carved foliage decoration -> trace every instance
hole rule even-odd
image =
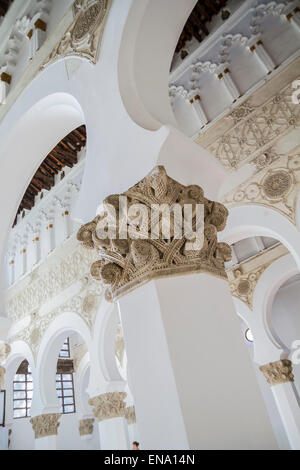
[[[272,386],[295,381],[294,380],[292,361],[288,360],[280,360],[275,362],[269,363],[260,367],[261,372],[263,373],[268,383]]]
[[[47,60],[43,65],[44,67],[61,58],[69,56],[78,56],[83,57],[91,61],[92,63],[96,63],[99,53],[101,42],[106,20],[108,15],[112,0],[79,0],[74,3],[73,7],[74,19],[67,31],[61,40],[56,46]]]
[[[131,407],[127,407],[125,411],[125,417],[128,423],[128,425],[136,423],[135,407],[133,406],[129,406]]]
[[[36,439],[48,436],[57,435],[58,433],[59,421],[61,414],[44,414],[42,415],[36,416],[30,419],[30,424],[31,422],[35,435],[35,439]]]
[[[0,345],[0,364],[5,361],[11,350],[11,348],[8,343],[1,342]],[[6,370],[4,367],[0,366],[0,393],[4,386],[4,378]]]
[[[94,418],[86,418],[88,419],[84,419],[80,420],[79,425],[79,432],[80,436],[89,435],[93,434],[94,426]]]
[[[201,250],[186,250],[188,240],[183,236],[179,240],[173,236],[166,240],[162,237],[161,231],[158,239],[151,238],[151,225],[149,219],[141,230],[143,238],[133,239],[129,237],[125,239],[100,239],[97,235],[97,224],[104,213],[99,215],[91,222],[82,226],[78,232],[77,237],[84,247],[94,249],[98,252],[99,260],[94,263],[91,268],[91,273],[94,278],[102,281],[106,287],[106,299],[111,301],[152,279],[190,273],[207,272],[222,278],[226,278],[223,262],[231,260],[231,250],[228,244],[217,242],[217,232],[224,229],[228,215],[228,211],[222,204],[208,200],[204,196],[203,189],[196,185],[184,186],[168,176],[164,167],[159,166],[154,169],[142,180],[122,195],[127,197],[128,210],[132,204],[140,203],[150,214],[152,204],[180,205],[182,210],[185,204],[190,204],[194,207],[198,204],[204,204],[204,243]],[[115,208],[117,215],[117,232],[118,234],[119,195],[111,195],[103,202],[111,204]],[[125,216],[127,227],[130,232],[130,222],[127,211]]]
[[[236,278],[235,280],[230,282],[230,289],[232,295],[238,298],[242,301],[251,309],[252,309],[254,291],[259,278],[267,267],[267,265],[263,266],[260,266],[249,273],[245,275],[238,269],[233,272]]]
[[[89,399],[89,404],[94,407],[93,410],[94,415],[98,421],[101,421],[113,418],[124,417],[125,413],[126,405],[124,401],[127,395],[125,392],[109,392]]]
[[[228,207],[246,204],[257,204],[269,207],[276,210],[289,219],[292,223],[296,225],[296,207],[297,199],[300,183],[300,153],[281,157],[276,160],[268,167],[267,166],[253,176],[244,183],[240,184],[235,190],[227,194],[222,198],[222,202]]]

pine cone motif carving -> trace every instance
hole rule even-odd
[[[285,383],[292,382],[294,381],[292,362],[289,360],[280,360],[275,362],[269,363],[260,367],[261,372],[263,373],[268,383],[272,386]]]
[[[58,431],[59,424],[60,414],[44,414],[42,415],[36,416],[30,419],[30,424],[31,422],[35,435],[35,439],[36,439],[48,436],[57,435]]]
[[[94,407],[93,411],[94,415],[98,421],[101,421],[114,418],[124,417],[125,413],[126,405],[124,401],[127,395],[125,392],[110,392],[94,397],[89,400],[89,404]]]
[[[90,222],[82,226],[78,231],[77,238],[85,248],[97,250],[100,259],[91,265],[91,273],[94,278],[103,282],[106,287],[106,298],[111,301],[116,299],[140,285],[150,280],[175,275],[204,272],[226,279],[224,263],[231,259],[231,249],[226,243],[217,243],[217,232],[223,230],[226,224],[228,213],[227,209],[222,204],[208,200],[204,195],[202,188],[196,185],[184,186],[168,176],[164,167],[158,165],[145,178],[121,195],[127,197],[128,211],[125,216],[126,224],[130,236],[130,221],[128,215],[130,207],[137,203],[145,209],[146,214],[150,214],[152,204],[165,204],[169,206],[177,204],[182,212],[185,204],[191,204],[193,213],[193,224],[195,219],[194,212],[197,204],[204,204],[204,242],[202,248],[198,250],[187,249],[188,240],[183,236],[179,238],[174,236],[177,220],[171,212],[170,229],[170,239],[166,240],[161,234],[155,240],[151,235],[151,228],[149,222],[140,217],[139,232],[141,236],[136,239],[132,237],[123,240],[117,236],[103,239],[97,235],[97,224],[104,214],[108,214],[107,204],[114,208],[117,216],[117,224],[114,228],[118,235],[119,229],[119,195],[112,195],[107,197],[104,202],[105,211]],[[158,219],[156,223],[160,224],[162,220]],[[151,218],[151,224],[153,229],[153,222]]]
[[[88,419],[84,419],[80,420],[79,425],[79,432],[80,436],[90,435],[93,434],[94,426],[94,418],[86,418]]]

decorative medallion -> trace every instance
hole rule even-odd
[[[262,183],[263,190],[267,198],[272,199],[279,199],[285,196],[291,188],[293,183],[292,176],[288,171],[284,170],[271,170],[266,176]]]

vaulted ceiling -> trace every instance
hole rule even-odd
[[[196,38],[200,42],[209,34],[208,23],[212,21],[213,16],[218,14],[226,4],[228,0],[198,0],[197,4],[192,11],[188,19],[180,36],[175,52],[178,53],[182,51],[186,46],[188,41],[192,41],[192,38]],[[222,14],[222,19],[226,19],[229,12],[224,11]]]
[[[31,210],[35,203],[35,197],[44,189],[49,190],[55,185],[55,176],[66,166],[71,167],[78,162],[77,154],[86,144],[86,127],[83,125],[74,130],[58,143],[55,148],[51,151],[43,161],[34,175],[23,197],[18,209],[17,215],[23,211],[24,209]]]

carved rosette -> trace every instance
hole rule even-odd
[[[109,392],[89,399],[89,404],[94,407],[93,412],[95,417],[99,422],[113,418],[124,417],[125,413],[126,405],[124,401],[127,395],[125,392]]]
[[[84,419],[80,420],[79,425],[79,432],[80,436],[90,435],[93,434],[94,426],[94,418],[86,418],[88,419]]]
[[[135,407],[133,406],[129,406],[131,407],[127,407],[125,411],[125,417],[128,423],[128,425],[135,424],[136,422]]]
[[[263,373],[268,383],[272,386],[285,383],[292,382],[294,381],[292,362],[289,360],[280,360],[275,362],[269,363],[260,367],[261,372]]]
[[[111,195],[104,200],[104,211],[92,221],[82,226],[78,232],[77,238],[85,248],[96,250],[100,259],[91,265],[91,273],[94,278],[102,281],[106,288],[106,299],[110,301],[115,300],[139,286],[153,279],[193,273],[205,272],[226,279],[224,263],[231,259],[231,249],[226,243],[217,243],[217,232],[224,229],[228,215],[228,211],[222,204],[208,200],[204,195],[202,188],[196,185],[185,186],[174,180],[168,176],[163,166],[157,166],[145,178],[121,195]],[[171,208],[174,204],[180,208],[182,219],[184,205],[189,204],[193,210],[199,205],[204,205],[204,243],[200,249],[188,249],[190,242],[184,235],[174,236],[177,220],[171,213],[171,223],[170,238],[164,239],[161,229],[156,240],[152,235],[153,221],[151,217],[151,206],[164,204]],[[98,236],[97,225],[109,212],[109,207],[113,207],[115,211],[117,220],[114,227],[116,236],[104,239]],[[140,236],[131,236],[131,228],[130,207],[137,204],[149,215],[147,222],[140,213],[139,218]],[[128,231],[128,239],[122,239],[118,236],[120,219]],[[119,205],[119,196],[125,196],[127,203],[127,211],[121,212]],[[161,217],[153,222],[161,227]],[[193,228],[196,222],[195,212],[193,212]]]
[[[42,415],[36,416],[30,419],[30,424],[31,422],[35,435],[35,440],[43,437],[57,435],[58,433],[59,421],[61,414],[44,414]]]

